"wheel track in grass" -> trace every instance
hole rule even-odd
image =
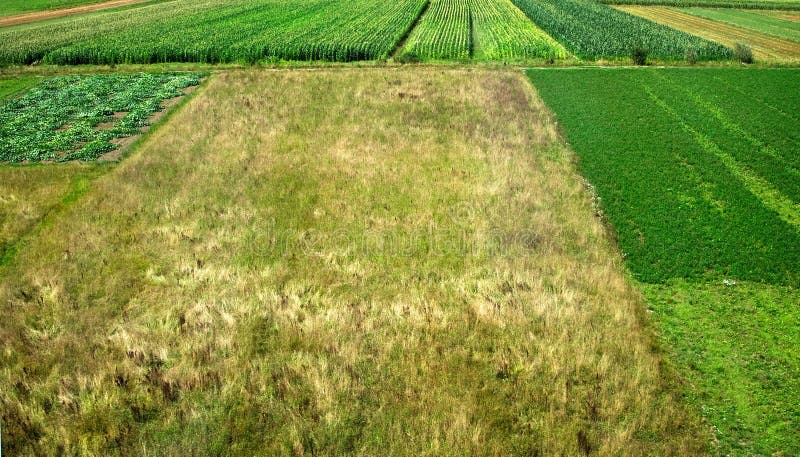
[[[792,164],[787,161],[777,150],[747,131],[739,124],[732,119],[721,108],[684,86],[682,86],[672,79],[660,73],[652,73],[660,79],[660,80],[690,97],[694,102],[708,112],[729,132],[735,135],[739,135],[747,140],[761,154],[777,161],[791,174],[800,179],[800,171]]]
[[[781,219],[791,225],[796,231],[800,232],[800,206],[789,198],[767,181],[719,147],[716,143],[704,134],[687,123],[681,114],[658,96],[648,84],[639,80],[639,84],[652,101],[678,122],[684,130],[688,132],[702,149],[718,158],[733,175],[755,196],[768,208],[778,214]]]
[[[713,79],[720,82],[725,85],[731,90],[736,92],[741,95],[759,103],[773,111],[800,124],[800,118],[773,105],[764,100],[744,91],[740,88],[726,80],[716,75],[712,75]]]

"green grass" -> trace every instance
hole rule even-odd
[[[747,10],[719,9],[699,8],[682,8],[681,11],[697,16],[727,23],[777,37],[800,42],[800,22],[797,22],[769,16],[757,11]]]
[[[744,282],[731,286],[719,284],[700,284],[684,281],[674,281],[663,285],[640,284],[660,327],[660,333],[677,368],[687,379],[687,398],[714,426],[718,455],[777,455],[800,455],[800,401],[800,360],[796,355],[800,349],[800,289]]]
[[[190,73],[178,74],[153,74],[141,73],[97,76],[64,76],[44,80],[23,94],[0,105],[0,162],[28,162],[51,161],[93,160],[117,147],[112,141],[139,133],[141,128],[147,125],[147,119],[155,112],[161,110],[161,102],[183,94],[182,89],[199,83],[199,75]]]
[[[19,77],[17,78],[0,78],[0,103],[2,103],[2,99],[13,97],[37,82],[37,78],[33,77]]]
[[[413,54],[424,59],[440,60],[447,59],[465,60],[472,58],[479,60],[518,60],[552,58],[564,58],[565,53],[562,47],[538,28],[508,0],[479,1],[475,0],[433,0],[426,12],[410,35],[403,52]]]
[[[800,189],[796,109],[800,83],[798,70],[753,70],[676,69],[672,70],[604,70],[530,71],[530,76],[547,103],[556,112],[566,136],[581,158],[581,170],[597,190],[634,275],[645,282],[656,282],[678,277],[724,277],[798,285],[800,276],[796,267],[800,261]]]
[[[514,0],[512,1],[540,27],[563,45],[566,49],[579,57],[592,60],[602,58],[629,58],[636,47],[644,47],[652,58],[667,60],[683,60],[687,48],[694,48],[700,60],[728,59],[732,55],[731,50],[720,45],[620,11],[605,5],[583,0]]]
[[[128,455],[584,455],[703,455],[709,434],[678,399],[653,345],[639,294],[627,282],[620,260],[594,215],[569,151],[561,145],[545,107],[520,72],[413,67],[303,71],[236,71],[214,74],[190,100],[122,162],[96,180],[38,230],[0,270],[0,399],[4,455],[44,454],[62,448],[64,454]]]
[[[0,17],[5,16],[30,12],[66,8],[96,3],[99,3],[106,0],[3,0],[0,4]]]
[[[800,450],[800,419],[797,351],[800,344],[800,322],[797,317],[800,255],[800,183],[798,179],[800,138],[796,127],[800,72],[794,70],[687,69],[633,70],[577,69],[573,70],[529,70],[529,75],[544,100],[554,110],[564,134],[580,158],[580,168],[597,193],[597,211],[612,224],[630,270],[650,304],[661,341],[679,373],[686,379],[685,396],[715,429],[715,455],[796,455]]]
[[[366,0],[347,2],[343,0],[315,0],[308,2],[292,0],[261,0],[243,3],[236,0],[178,0],[170,2],[96,14],[85,17],[77,16],[41,24],[19,26],[0,33],[0,64],[28,64],[38,61],[56,64],[94,64],[184,62],[253,62],[266,59],[345,61],[382,59],[388,56],[419,14],[424,5],[423,0],[404,0],[388,6]]]

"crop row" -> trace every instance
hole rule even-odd
[[[31,25],[0,31],[0,63],[32,63],[38,61],[55,64],[87,64],[150,63],[174,61],[211,62],[255,61],[265,59],[346,61],[385,58],[406,32],[424,5],[423,0],[402,0],[385,5],[367,0],[347,2],[343,0],[315,0],[304,2],[293,0],[258,0],[244,3],[233,0],[177,0],[172,2],[101,14],[62,20],[55,23]]]
[[[700,60],[726,59],[731,57],[733,51],[723,46],[703,39],[614,9],[605,5],[583,0],[514,0],[512,1],[540,27],[561,43],[571,52],[580,57],[592,59],[629,56],[634,48],[641,47],[647,50],[652,57],[667,60],[682,59],[689,48],[695,49]]]
[[[515,60],[535,58],[551,58],[564,57],[565,53],[561,46],[538,28],[517,8],[508,0],[433,0],[428,10],[410,36],[404,52],[430,59],[465,59],[469,58]]]

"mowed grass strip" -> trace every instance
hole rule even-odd
[[[0,278],[0,341],[4,350],[0,372],[4,451],[28,454],[63,446],[65,452],[186,454],[272,454],[291,453],[551,455],[555,454],[702,455],[709,435],[675,398],[651,342],[638,293],[631,289],[565,148],[559,144],[547,111],[520,73],[416,68],[395,70],[243,72],[214,75],[200,92],[120,166],[93,183],[91,190],[21,250]]]
[[[767,35],[763,33],[718,21],[700,17],[667,7],[635,6],[615,6],[617,9],[652,21],[661,24],[731,47],[738,43],[749,45],[752,49],[756,60],[781,61],[795,61],[800,60],[800,43]]]
[[[644,70],[530,71],[531,78],[564,127],[566,136],[580,157],[582,173],[595,185],[633,274],[644,282],[660,282],[673,278],[732,278],[795,285],[800,284],[796,266],[800,261],[800,233],[796,159],[798,148],[796,130],[760,130],[758,119],[771,118],[793,126],[792,114],[782,115],[775,107],[794,114],[791,98],[780,101],[778,95],[792,91],[800,79],[796,70],[779,71],[704,70],[679,69],[658,71]],[[760,88],[750,86],[751,102],[730,103],[720,99],[739,96],[708,93],[705,81],[716,78],[734,87],[752,77],[759,78]],[[782,136],[784,141],[768,145],[773,136]],[[771,98],[775,106],[759,102],[759,98]]]
[[[759,11],[747,10],[721,9],[699,8],[682,8],[681,11],[697,16],[716,21],[723,22],[773,36],[797,42],[800,42],[800,22],[765,14]]]

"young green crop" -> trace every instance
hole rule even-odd
[[[596,188],[603,207],[617,233],[621,247],[636,278],[646,282],[659,282],[674,278],[731,278],[794,285],[800,284],[800,178],[800,152],[795,109],[800,91],[800,72],[793,70],[678,70],[530,71],[531,77],[545,101],[555,110],[568,139],[581,159],[582,172]]]
[[[731,50],[721,45],[622,12],[601,4],[583,0],[514,0],[512,1],[540,27],[561,43],[571,52],[581,57],[590,59],[622,57],[630,56],[633,49],[640,46],[646,49],[651,57],[666,60],[683,60],[687,48],[695,49],[700,60],[729,59],[732,55]]]
[[[92,160],[116,148],[111,140],[137,134],[146,123],[152,113],[159,110],[162,101],[182,95],[181,89],[199,83],[199,74],[121,74],[117,75],[59,77],[46,80],[17,98],[13,98],[0,107],[0,162]]]

